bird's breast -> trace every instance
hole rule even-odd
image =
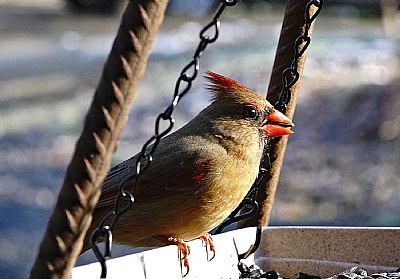
[[[188,154],[197,154],[197,164],[195,164],[196,174],[194,178],[192,190],[181,193],[182,198],[179,198],[180,203],[175,203],[177,210],[174,220],[179,220],[174,227],[173,235],[188,240],[195,238],[211,230],[217,226],[238,206],[250,189],[257,176],[261,157],[260,145],[258,141],[253,141],[245,146],[235,145],[233,141],[225,141],[225,145],[221,145],[221,141],[211,141],[207,138],[186,138],[185,141],[196,142],[197,144],[184,145],[192,148],[185,151]],[[201,148],[206,145],[208,148]]]
[[[195,219],[198,226],[205,232],[209,231],[222,222],[239,204],[244,198],[250,189],[258,174],[259,162],[255,157],[254,160],[246,160],[246,161],[235,159],[226,160],[222,163],[216,165],[210,169],[205,178],[204,185],[196,192],[195,196],[198,201],[197,216]]]

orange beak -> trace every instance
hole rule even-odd
[[[264,127],[264,135],[268,137],[275,137],[287,135],[295,133],[290,128],[294,126],[294,125],[292,121],[283,114],[275,109],[273,109],[270,114],[266,117],[266,121]]]

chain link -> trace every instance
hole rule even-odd
[[[200,41],[191,61],[183,68],[176,82],[172,102],[164,111],[158,115],[155,121],[155,131],[153,136],[145,142],[137,158],[136,165],[136,172],[121,183],[119,187],[119,193],[115,201],[114,210],[107,213],[99,223],[98,227],[92,234],[91,239],[92,249],[101,266],[101,278],[107,278],[107,269],[106,260],[111,258],[112,238],[112,231],[119,217],[133,205],[134,201],[134,194],[141,176],[151,164],[154,153],[163,137],[167,135],[172,129],[174,125],[174,120],[172,116],[175,108],[179,102],[189,91],[199,72],[200,58],[209,44],[213,43],[218,39],[220,23],[219,18],[227,6],[235,6],[239,0],[220,0],[220,4],[213,18],[199,33]],[[98,242],[103,240],[105,241],[105,245],[104,254],[99,250]],[[167,127],[161,131],[162,121],[167,122]],[[129,191],[124,188],[129,184],[134,186]]]
[[[309,32],[312,22],[315,20],[323,6],[323,0],[311,0],[306,4],[305,19],[306,20],[304,33],[297,38],[295,42],[295,55],[290,67],[284,70],[282,74],[282,81],[283,87],[279,97],[279,101],[275,104],[275,108],[283,113],[285,113],[291,98],[291,88],[299,79],[300,75],[298,71],[298,62],[301,56],[303,55],[310,44],[312,38],[309,36]],[[263,159],[260,164],[260,168],[258,177],[243,201],[239,205],[228,217],[223,223],[219,225],[215,231],[215,234],[221,233],[225,228],[234,223],[236,223],[252,217],[259,212],[259,205],[256,199],[260,186],[265,183],[271,168],[271,163],[269,155],[270,146],[269,144],[265,146]],[[317,9],[311,16],[311,8],[314,5]]]
[[[298,62],[309,46],[311,42],[311,38],[309,35],[311,26],[313,22],[319,14],[322,8],[323,4],[323,0],[311,0],[306,4],[305,17],[305,24],[304,33],[298,37],[295,41],[294,52],[295,50],[295,55],[290,67],[285,69],[282,74],[282,81],[283,85],[278,102],[275,104],[275,108],[284,113],[285,113],[287,109],[287,105],[290,101],[291,97],[291,89],[294,84],[299,80],[300,76],[298,69]],[[317,8],[311,16],[311,9],[313,5]]]

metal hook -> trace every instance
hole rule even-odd
[[[256,234],[256,238],[254,244],[252,244],[246,252],[242,254],[238,254],[238,257],[239,261],[247,258],[257,250],[260,244],[261,240],[262,231],[262,227],[261,226],[257,226]],[[236,244],[235,242],[235,246],[236,248]]]
[[[92,234],[91,239],[91,243],[92,249],[97,259],[101,266],[101,274],[100,278],[106,278],[107,276],[107,269],[106,260],[110,258],[111,256],[112,234],[112,233],[108,226],[104,226],[100,228],[97,228]],[[101,237],[105,238],[105,247],[104,254],[101,253],[99,248],[97,244],[97,241],[99,237]]]

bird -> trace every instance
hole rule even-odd
[[[136,247],[157,246],[176,244],[183,251],[185,259],[190,251],[185,242],[198,238],[210,243],[209,232],[223,221],[239,205],[250,189],[257,177],[264,148],[271,138],[292,134],[293,122],[287,117],[276,109],[264,98],[252,90],[229,78],[207,70],[204,77],[207,81],[206,87],[211,95],[211,103],[189,122],[180,129],[162,138],[154,152],[150,164],[138,179],[134,193],[134,202],[130,209],[120,216],[113,228],[113,241],[119,244]],[[85,240],[82,253],[90,248],[90,236],[103,216],[114,209],[115,200],[118,194],[121,183],[127,184],[125,189],[133,186],[137,160],[139,153],[112,168],[103,183],[101,195],[93,214],[93,219]]]

